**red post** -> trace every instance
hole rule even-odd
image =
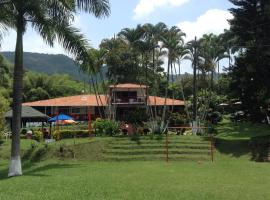
[[[166,162],[170,161],[169,160],[169,156],[168,147],[168,133],[166,133],[166,146],[165,144],[166,152],[165,150],[166,156]]]
[[[213,136],[211,133],[210,138],[210,142],[211,140],[210,144],[211,146],[210,145],[211,153],[211,160],[213,163],[214,159],[214,145]]]
[[[91,114],[90,110],[91,112],[90,107],[88,107],[88,127],[89,135],[90,139],[92,135],[91,131],[92,127],[91,124],[92,120],[91,118]]]
[[[56,115],[57,113],[56,124],[57,132],[59,132],[59,122],[58,118],[59,112],[57,110]]]

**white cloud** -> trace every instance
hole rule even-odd
[[[134,14],[133,19],[137,20],[148,16],[148,15],[152,13],[158,8],[160,8],[166,6],[170,6],[174,7],[181,6],[186,3],[190,1],[191,0],[140,0],[135,9],[134,10]]]
[[[178,23],[177,25],[182,31],[186,33],[186,41],[188,41],[194,39],[196,35],[199,39],[203,34],[211,33],[218,34],[222,33],[225,29],[229,29],[229,24],[227,20],[233,18],[232,14],[231,14],[227,11],[222,10],[218,9],[212,9],[207,11],[202,15],[197,18],[196,21],[186,21]]]

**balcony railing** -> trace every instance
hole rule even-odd
[[[129,97],[125,98],[116,98],[111,100],[111,103],[114,104],[120,104],[118,105],[125,104],[145,104],[146,102],[146,97],[144,96],[139,96],[132,98],[133,97],[127,98]]]

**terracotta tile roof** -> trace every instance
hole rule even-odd
[[[101,102],[98,97],[98,102],[95,95],[79,95],[77,96],[71,96],[58,98],[46,100],[43,100],[32,102],[23,103],[23,106],[43,107],[48,106],[46,107],[55,106],[99,106],[106,106],[107,104],[106,99],[106,95],[100,95]],[[159,106],[163,106],[165,102],[165,98],[152,96],[149,96],[149,100],[148,103],[153,106],[155,105]],[[176,100],[168,98],[167,101],[167,105],[175,105],[182,106],[184,105],[184,101],[178,100]]]
[[[144,85],[136,84],[127,83],[125,84],[120,84],[114,85],[110,85],[109,88],[135,88],[136,89],[141,88],[145,88],[148,86]]]
[[[95,95],[79,95],[77,96],[71,96],[58,98],[46,100],[43,100],[32,102],[23,103],[24,106],[42,107],[45,106],[49,107],[52,106],[92,106],[105,105],[107,104],[106,101],[105,95],[100,95],[101,102],[98,97],[98,102]]]
[[[149,105],[153,105],[162,106],[165,104],[165,98],[154,96],[149,96],[149,102],[148,100]],[[184,101],[173,99],[167,98],[166,103],[168,105],[183,106],[185,105]]]

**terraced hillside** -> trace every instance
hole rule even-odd
[[[139,137],[96,137],[91,139],[87,138],[71,139],[67,139],[54,143],[47,144],[23,139],[22,141],[22,156],[23,160],[38,161],[45,160],[49,158],[54,158],[64,160],[73,159],[93,161],[163,161],[166,157],[166,136],[160,137],[155,135],[152,139],[150,136],[143,136]],[[210,161],[211,159],[210,142],[208,138],[196,136],[175,136],[169,136],[168,151],[169,161]],[[11,141],[4,142],[4,143],[0,145],[0,157],[7,160],[9,156]]]
[[[120,161],[133,161],[137,160],[140,161],[161,160],[166,158],[166,140],[164,135],[162,138],[156,138],[144,137],[130,138],[124,137],[118,138],[114,138],[108,142],[107,146],[103,149],[103,156],[105,160]],[[207,138],[196,136],[169,136],[168,150],[169,154],[169,160],[178,161],[202,161],[211,160],[210,142]]]

